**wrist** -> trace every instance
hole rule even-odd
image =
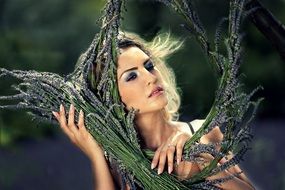
[[[105,155],[102,149],[100,147],[98,150],[91,152],[88,156],[89,160],[93,163],[97,162],[96,161],[105,159]]]

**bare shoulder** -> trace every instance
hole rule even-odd
[[[173,126],[176,126],[178,130],[182,131],[186,133],[187,133],[192,136],[191,130],[190,129],[188,123],[180,121],[172,121],[171,123],[175,125]]]
[[[202,143],[206,143],[213,142],[211,143],[221,142],[223,139],[223,134],[218,126],[215,126],[210,132],[205,135],[201,137],[200,142]],[[192,136],[192,133],[189,127],[188,123],[179,121],[172,121],[172,122],[178,129],[187,133]],[[196,119],[192,121],[189,123],[193,126],[194,132],[198,131],[202,126],[205,121],[205,119]]]
[[[223,140],[223,134],[220,129],[219,126],[217,126],[213,128],[210,132],[205,135],[201,137],[201,141],[202,143],[206,143],[213,142],[213,143],[220,142]],[[191,124],[193,127],[195,132],[200,129],[205,121],[205,119],[196,119],[192,121],[191,120]]]
[[[195,132],[199,130],[205,121],[205,119],[196,119],[190,122],[193,127],[193,128]]]

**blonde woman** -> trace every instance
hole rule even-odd
[[[120,51],[117,62],[117,83],[121,99],[127,109],[134,108],[139,110],[135,118],[135,126],[140,138],[141,148],[156,151],[150,167],[157,170],[158,175],[163,172],[174,173],[181,180],[189,178],[194,174],[200,171],[205,166],[197,163],[184,161],[182,159],[182,151],[185,143],[201,126],[204,120],[195,120],[189,123],[177,121],[178,114],[177,114],[180,104],[180,98],[177,92],[176,87],[174,73],[164,64],[164,58],[181,47],[181,42],[172,40],[169,35],[158,36],[150,43],[145,42],[136,35],[120,33],[119,44]],[[99,190],[111,190],[120,187],[121,178],[112,162],[107,160],[100,146],[88,132],[84,125],[84,113],[80,111],[78,124],[74,122],[74,106],[70,105],[68,118],[65,117],[65,109],[61,104],[59,112],[53,112],[65,134],[70,138],[70,140],[84,152],[91,162],[94,174],[94,189]],[[223,189],[240,190],[254,189],[249,181],[243,173],[241,175],[217,186]],[[222,141],[223,135],[217,126],[206,135],[202,136],[200,140],[201,143],[218,142]],[[228,176],[241,171],[237,165],[208,179],[214,179]],[[206,159],[211,160],[211,155],[201,155]],[[131,189],[127,185],[124,189]],[[174,164],[176,158],[177,164]]]

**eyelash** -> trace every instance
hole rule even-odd
[[[133,80],[137,77],[137,74],[135,72],[131,72],[128,76],[126,80],[127,82]]]
[[[148,61],[144,66],[146,70],[148,70],[150,72],[154,70],[155,65],[150,61]],[[128,76],[126,80],[127,82],[130,81],[131,81],[137,78],[137,74],[135,72],[131,72]]]
[[[154,69],[155,65],[150,61],[149,61],[143,66],[149,71],[155,70]]]

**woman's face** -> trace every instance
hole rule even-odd
[[[166,106],[168,102],[165,94],[163,84],[162,84],[160,72],[157,70],[154,64],[151,60],[149,56],[136,46],[123,49],[121,49],[121,53],[118,58],[118,63],[117,76],[118,86],[121,99],[128,109],[133,108],[138,109],[140,114],[161,110]]]

